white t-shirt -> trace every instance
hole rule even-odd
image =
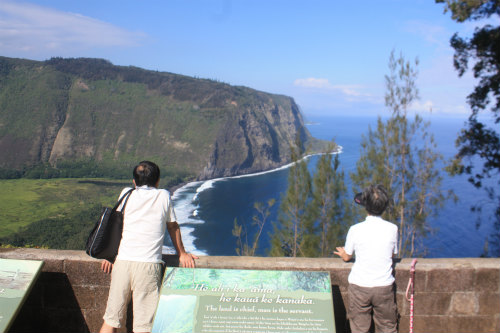
[[[377,216],[367,216],[365,221],[354,225],[349,229],[346,240],[345,250],[348,255],[355,253],[355,261],[348,279],[349,283],[364,287],[375,287],[391,285],[394,281],[392,273],[392,260],[393,254],[397,254],[398,228],[395,224],[388,222]]]
[[[162,263],[162,249],[166,227],[166,222],[175,222],[176,218],[169,192],[163,189],[159,189],[152,187],[142,186],[136,188],[131,194],[125,208],[124,215],[124,224],[121,243],[118,252],[117,259],[122,260],[145,262]],[[120,197],[124,195],[131,188],[126,188],[121,191]]]

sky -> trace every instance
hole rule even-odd
[[[0,0],[0,56],[44,60],[54,57],[76,58],[81,57],[104,58],[116,65],[129,66],[216,80],[234,85],[242,85],[259,90],[293,97],[305,115],[344,115],[390,114],[384,105],[385,83],[384,75],[389,74],[388,61],[392,50],[412,63],[418,58],[418,81],[420,99],[410,107],[416,112],[465,118],[470,113],[465,97],[472,91],[475,81],[469,72],[460,78],[453,67],[453,50],[448,42],[455,32],[464,37],[470,36],[474,29],[474,22],[458,23],[452,21],[450,13],[444,13],[444,6],[431,0],[361,0],[357,1],[333,0],[146,0],[91,0],[79,1],[57,0],[36,0],[28,1]]]

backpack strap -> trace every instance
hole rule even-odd
[[[135,188],[133,188],[128,191],[121,197],[113,208],[114,211],[116,211],[124,199],[126,198],[126,199],[122,207],[121,211],[123,212],[130,196],[130,195],[134,189]]]

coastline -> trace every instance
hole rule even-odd
[[[205,225],[202,228],[206,228],[207,221],[201,219],[198,213],[200,206],[199,194],[212,188],[215,183],[232,179],[239,179],[260,176],[280,171],[289,168],[298,162],[295,161],[276,168],[264,171],[247,174],[203,180],[196,180],[189,182],[178,184],[170,189],[171,194],[176,214],[181,230],[186,251],[199,255],[211,255],[203,250],[198,248],[195,244],[199,240],[194,234],[199,230],[197,226]],[[326,153],[317,153],[305,155],[299,160],[306,160],[314,156],[326,154],[338,154],[342,152],[342,147],[339,145],[337,151]],[[163,253],[167,254],[175,252],[168,242],[164,247]],[[210,222],[211,228],[216,226]]]
[[[291,162],[282,166],[275,168],[267,170],[246,174],[237,175],[225,177],[213,178],[212,179],[196,180],[186,182],[182,182],[167,189],[173,196],[176,191],[181,189],[186,186],[197,183],[212,182],[221,181],[227,179],[231,179],[257,176],[278,171],[288,168],[301,161],[316,156],[327,154],[333,154],[331,155],[339,154],[343,152],[343,147],[337,144],[337,150],[332,152],[324,153],[316,153],[304,155],[301,159],[295,162]]]

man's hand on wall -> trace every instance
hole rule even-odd
[[[109,274],[111,273],[113,266],[113,264],[107,260],[103,260],[101,264],[101,269],[104,273]]]
[[[187,253],[185,252],[179,255],[179,262],[181,267],[188,268],[193,268],[195,267],[195,263],[194,259],[199,259],[198,257],[190,253]]]

